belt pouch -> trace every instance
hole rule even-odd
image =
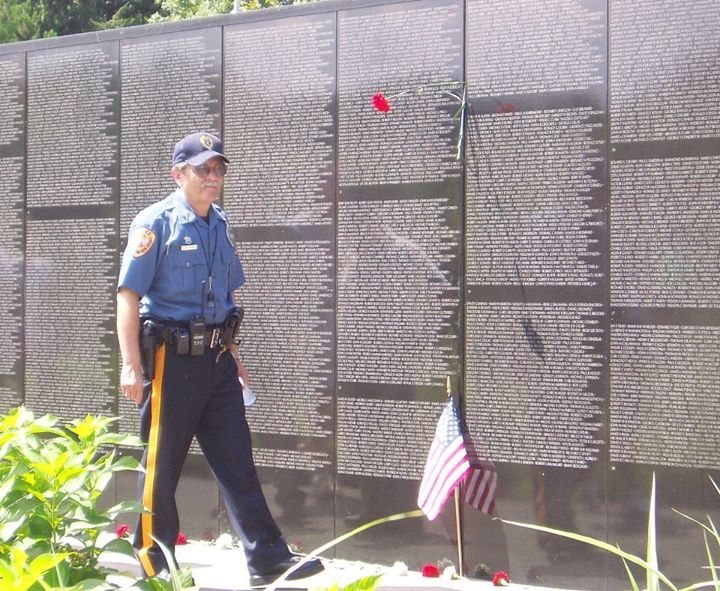
[[[200,356],[204,354],[205,350],[205,342],[206,324],[201,318],[196,318],[191,321],[189,326],[190,332],[190,356]]]
[[[175,331],[174,345],[175,343],[175,351],[176,355],[182,356],[190,354],[190,334],[188,330],[180,328]]]

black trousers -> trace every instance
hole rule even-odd
[[[290,552],[267,506],[253,462],[250,434],[246,419],[241,387],[237,377],[236,364],[229,352],[224,353],[216,364],[216,353],[208,349],[203,356],[178,356],[163,344],[157,352],[155,379],[145,384],[145,394],[141,408],[141,437],[147,444],[142,463],[147,472],[139,476],[138,497],[148,511],[141,514],[133,543],[145,574],[151,576],[168,566],[162,551],[152,538],[158,539],[173,553],[178,532],[179,524],[175,495],[180,476],[193,436],[195,436],[219,485],[232,524],[243,545],[250,573],[262,573],[289,556]]]

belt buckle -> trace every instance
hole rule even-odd
[[[213,349],[218,345],[220,338],[220,329],[218,328],[214,328],[213,330],[212,328],[210,343],[209,348]]]

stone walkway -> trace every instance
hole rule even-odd
[[[309,578],[282,584],[278,590],[304,590],[311,589],[325,590],[338,582],[340,588],[362,577],[380,573],[385,573],[378,587],[378,591],[407,591],[416,589],[424,591],[489,591],[496,588],[491,582],[465,579],[426,578],[413,571],[401,576],[393,571],[389,567],[337,559],[323,560],[327,570]],[[181,568],[191,568],[198,591],[245,591],[250,589],[248,573],[243,553],[240,549],[219,548],[209,543],[190,541],[187,545],[177,546],[176,555]],[[100,558],[103,564],[121,572],[117,575],[112,575],[111,581],[128,588],[140,574],[140,567],[136,561],[119,554],[106,553]],[[507,587],[508,591],[549,591],[550,588],[512,584]]]

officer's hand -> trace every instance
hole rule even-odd
[[[124,364],[121,371],[120,383],[121,391],[126,397],[137,405],[141,402],[143,394],[143,378],[141,369],[139,365]]]
[[[249,374],[248,370],[240,360],[234,357],[237,367],[237,371],[238,377],[242,379],[242,380],[245,385],[249,385],[250,381]]]

